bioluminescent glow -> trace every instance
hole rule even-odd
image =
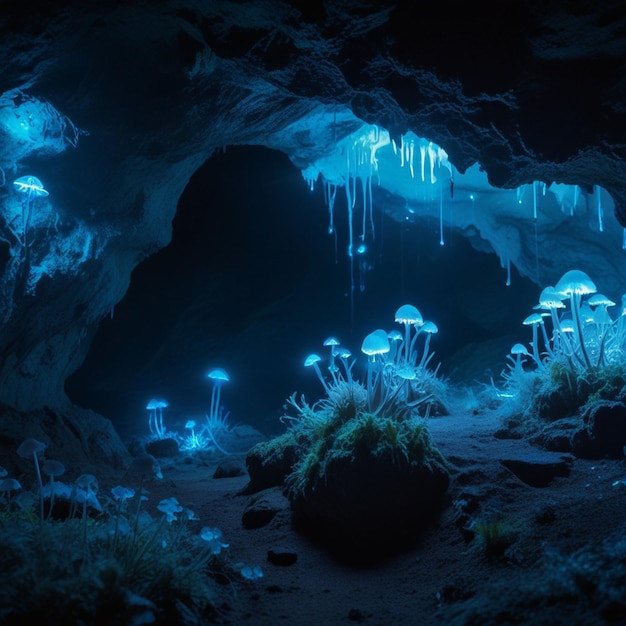
[[[598,186],[588,191],[576,185],[552,182],[534,181],[514,189],[497,189],[490,184],[484,171],[477,163],[461,174],[448,159],[448,154],[442,147],[410,131],[401,136],[398,142],[394,141],[386,130],[374,125],[363,125],[359,129],[337,142],[326,155],[310,163],[301,172],[310,190],[320,181],[324,187],[324,197],[329,213],[329,233],[336,235],[335,215],[337,187],[344,187],[347,215],[346,252],[350,266],[350,293],[354,294],[358,270],[360,289],[365,287],[364,274],[372,268],[372,263],[363,263],[362,259],[371,248],[375,248],[376,234],[373,214],[377,188],[383,189],[394,197],[404,200],[404,213],[400,213],[397,207],[388,208],[382,200],[376,208],[397,220],[411,224],[418,218],[433,218],[439,221],[439,244],[445,245],[445,226],[463,231],[478,231],[480,237],[499,257],[506,274],[506,284],[511,285],[511,269],[514,264],[523,275],[533,274],[533,280],[540,282],[540,252],[537,247],[537,234],[544,225],[552,231],[561,219],[558,214],[581,219],[588,213],[596,214],[595,224],[588,221],[589,228],[603,234],[607,227],[605,208],[613,209],[613,201],[607,191]],[[535,242],[526,242],[520,220],[530,220],[533,225]],[[619,246],[626,236],[615,220],[611,220],[610,237],[618,228]],[[534,268],[527,260],[529,246],[535,258]],[[549,256],[549,251],[541,251],[544,257]]]
[[[13,89],[0,95],[0,168],[14,167],[27,158],[35,156],[51,156],[62,152],[69,147],[76,147],[80,136],[87,133],[76,127],[68,117],[58,111],[48,102],[37,98],[19,89]]]
[[[48,191],[43,186],[42,182],[37,177],[30,175],[17,178],[13,183],[18,192],[25,194],[30,199],[37,197],[44,197],[49,195]]]

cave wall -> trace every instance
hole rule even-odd
[[[53,156],[35,148],[17,158],[6,147],[13,139],[3,130],[1,203],[15,202],[10,180],[29,172],[41,178],[51,195],[39,204],[57,215],[59,228],[41,227],[30,254],[37,259],[79,225],[88,229],[95,243],[75,267],[41,277],[33,290],[7,276],[14,246],[2,236],[4,318],[0,341],[0,401],[22,410],[68,404],[62,384],[83,360],[98,323],[125,294],[133,267],[169,242],[177,202],[191,176],[217,148],[240,144],[260,144],[286,152],[299,168],[326,153],[334,143],[364,122],[380,124],[397,137],[411,127],[444,147],[460,171],[479,161],[495,185],[513,187],[535,180],[570,182],[589,187],[600,184],[612,194],[618,219],[624,225],[625,159],[624,145],[625,43],[620,3],[502,3],[447,4],[336,2],[298,8],[295,2],[202,2],[171,0],[157,5],[140,2],[69,2],[61,9],[44,2],[5,1],[0,19],[0,95],[16,89],[51,104],[82,131],[77,144]],[[207,198],[208,211],[221,210]]]

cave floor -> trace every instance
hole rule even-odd
[[[173,495],[198,515],[198,525],[219,526],[229,544],[228,556],[232,561],[261,565],[265,577],[228,592],[218,614],[220,624],[345,624],[360,622],[370,625],[407,624],[582,624],[623,623],[626,595],[606,601],[590,554],[623,533],[626,523],[625,488],[626,466],[623,460],[592,461],[572,458],[570,475],[555,478],[545,487],[530,487],[502,465],[501,459],[540,453],[526,441],[493,437],[500,424],[494,413],[476,415],[458,414],[429,420],[432,438],[454,467],[449,501],[437,522],[426,531],[413,549],[366,568],[347,565],[293,530],[288,503],[277,488],[259,493],[279,509],[269,525],[253,530],[243,529],[242,514],[252,496],[241,494],[248,481],[247,475],[234,478],[213,479],[213,473],[221,458],[199,461],[179,458],[162,462],[163,479],[149,486],[151,503]],[[472,519],[498,519],[505,546],[502,554],[488,554],[477,538],[470,540],[459,517],[459,509],[469,497],[477,506]],[[267,562],[267,552],[274,547],[297,553],[297,563],[280,567]],[[618,575],[626,583],[626,561]],[[588,573],[581,577],[572,573],[577,568]]]

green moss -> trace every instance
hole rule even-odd
[[[518,535],[516,525],[503,517],[499,512],[490,511],[485,513],[473,523],[471,527],[475,534],[477,543],[486,555],[492,557],[501,557],[509,547],[515,542]]]

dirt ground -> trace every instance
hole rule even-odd
[[[241,494],[249,479],[245,476],[217,479],[212,477],[220,458],[186,459],[180,457],[162,462],[163,479],[150,485],[152,503],[172,495],[196,513],[200,524],[220,527],[229,545],[229,560],[262,566],[264,578],[226,591],[224,604],[219,608],[219,621],[224,624],[268,625],[325,625],[360,623],[370,626],[397,624],[625,624],[626,578],[624,565],[615,575],[624,584],[622,596],[612,588],[612,602],[604,602],[602,576],[594,570],[600,562],[584,555],[625,534],[626,513],[626,465],[623,460],[590,461],[572,458],[570,475],[555,478],[545,487],[530,487],[502,465],[501,459],[531,457],[539,450],[522,439],[504,439],[493,437],[500,424],[492,412],[478,415],[460,414],[430,419],[429,428],[435,442],[452,465],[453,477],[448,503],[437,522],[426,531],[412,550],[368,567],[355,567],[338,561],[325,547],[316,545],[292,529],[289,504],[277,488],[265,494],[279,509],[269,525],[253,530],[243,529],[242,514],[252,496]],[[500,521],[494,532],[503,545],[486,544],[466,527],[486,519]],[[298,555],[295,564],[280,567],[267,561],[269,549],[284,549]],[[230,459],[244,464],[245,454]],[[581,569],[575,576],[570,570]]]

